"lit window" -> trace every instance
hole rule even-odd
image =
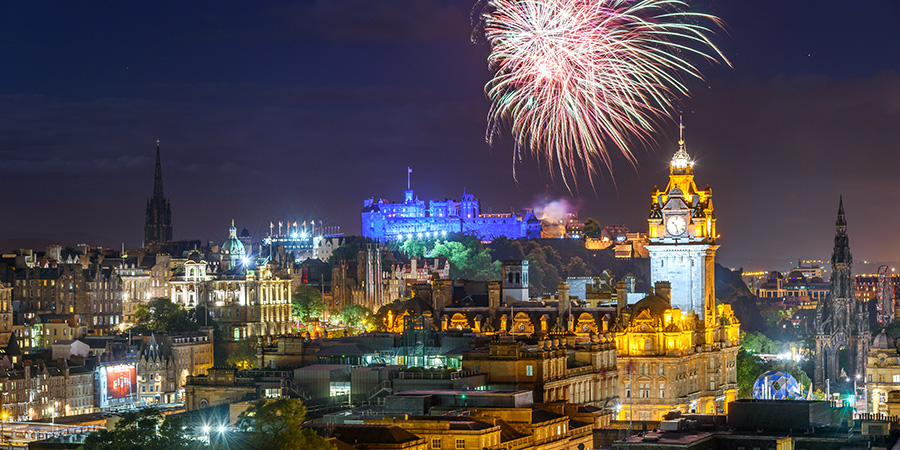
[[[531,365],[527,365],[526,368],[526,376],[533,376],[533,366]]]

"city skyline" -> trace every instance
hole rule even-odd
[[[196,6],[177,11],[121,5],[70,21],[80,11],[25,5],[11,7],[0,53],[17,65],[0,73],[4,177],[19,187],[4,200],[3,238],[40,237],[135,249],[141,242],[144,204],[151,194],[155,141],[159,139],[175,238],[224,241],[231,218],[260,237],[273,219],[304,216],[342,227],[345,234],[358,234],[360,203],[370,196],[401,200],[407,166],[413,167],[412,186],[421,199],[457,198],[465,188],[496,211],[518,210],[547,199],[567,198],[579,207],[580,216],[645,231],[648,186],[663,184],[668,160],[677,148],[676,123],[668,123],[652,149],[638,153],[639,171],[633,171],[623,159],[615,159],[616,183],[604,176],[593,193],[583,182],[576,199],[527,157],[517,168],[518,185],[512,178],[510,138],[492,150],[484,143],[486,47],[469,43],[469,2],[390,2],[362,12],[354,2],[302,4],[293,8],[274,3],[249,11],[230,4],[213,13]],[[684,101],[687,149],[697,161],[697,183],[715,186],[724,265],[749,269],[782,269],[797,258],[826,258],[830,251],[838,196],[843,193],[851,242],[857,259],[894,262],[900,238],[889,234],[900,213],[890,210],[892,172],[899,156],[888,151],[900,136],[888,127],[897,118],[900,95],[897,49],[875,50],[871,43],[896,41],[897,31],[867,21],[887,21],[891,13],[870,17],[863,11],[765,2],[751,6],[698,1],[695,7],[722,17],[728,30],[716,38],[735,68],[708,66],[708,83],[690,83],[694,97]],[[771,30],[759,31],[766,19],[777,16]],[[880,2],[885,12],[897,8],[891,2]],[[159,40],[144,39],[156,30]]]

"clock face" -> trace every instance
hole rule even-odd
[[[681,235],[685,230],[687,225],[686,220],[683,216],[670,216],[666,222],[666,229],[669,235]]]

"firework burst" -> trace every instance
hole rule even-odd
[[[701,78],[699,71],[687,58],[692,54],[706,59],[728,61],[708,38],[713,31],[702,23],[720,26],[716,17],[687,11],[687,2],[679,0],[484,0],[479,24],[491,49],[488,64],[493,76],[484,89],[491,103],[486,139],[491,145],[505,125],[509,127],[517,145],[514,157],[525,151],[552,167],[557,166],[565,184],[569,186],[568,175],[574,182],[576,169],[583,165],[591,183],[599,167],[605,167],[612,176],[610,149],[618,149],[634,165],[634,157],[629,142],[633,139],[643,142],[650,141],[657,120],[668,115],[676,97],[689,93],[681,77],[686,76]]]

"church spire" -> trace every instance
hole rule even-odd
[[[144,241],[144,245],[169,243],[172,239],[171,210],[170,205],[163,192],[160,149],[159,140],[157,142],[153,194],[147,203]]]
[[[160,198],[164,197],[163,190],[161,167],[160,146],[160,142],[157,138],[156,160],[155,167],[154,185],[153,194],[154,198]]]

